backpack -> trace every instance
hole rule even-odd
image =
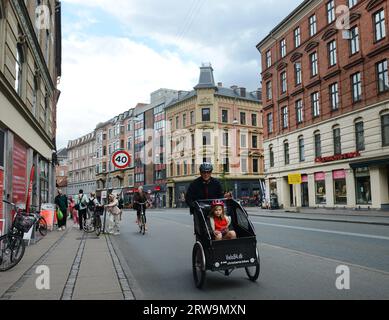
[[[87,205],[88,209],[91,211],[93,211],[95,207],[95,203],[94,202],[95,198],[91,199],[89,199],[89,201]]]

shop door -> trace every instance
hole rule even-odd
[[[301,184],[302,203],[302,207],[308,207],[309,205],[309,200],[308,183],[306,182]]]

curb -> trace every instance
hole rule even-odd
[[[356,220],[354,221],[338,219],[315,218],[301,217],[282,216],[266,215],[260,214],[250,213],[249,212],[249,216],[255,216],[269,218],[291,219],[300,220],[318,221],[335,222],[351,223],[358,224],[365,224],[376,225],[389,226],[389,221],[388,223],[382,222],[372,222]]]

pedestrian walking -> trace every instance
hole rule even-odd
[[[68,205],[68,199],[66,195],[64,195],[61,189],[57,189],[57,195],[55,199],[56,209],[56,213],[58,209],[62,212],[62,216],[61,220],[57,215],[58,227],[58,231],[63,231],[66,229]]]
[[[68,209],[69,211],[69,215],[73,220],[74,226],[75,228],[79,228],[79,223],[78,212],[75,208],[76,204],[73,198],[71,197],[69,197],[69,205]]]
[[[120,217],[121,211],[118,206],[119,202],[117,198],[114,194],[110,194],[109,197],[109,204],[104,206],[107,208],[108,216],[108,232],[109,234],[118,235],[120,234]]]
[[[83,226],[85,219],[86,221],[87,208],[88,202],[88,198],[84,193],[82,189],[79,192],[75,207],[78,212],[80,230],[83,230]]]

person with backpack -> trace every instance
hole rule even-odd
[[[79,192],[76,203],[75,209],[78,211],[79,221],[80,230],[83,230],[84,220],[86,220],[87,211],[88,203],[89,202],[88,199],[87,195],[85,195],[82,189],[78,191]]]

